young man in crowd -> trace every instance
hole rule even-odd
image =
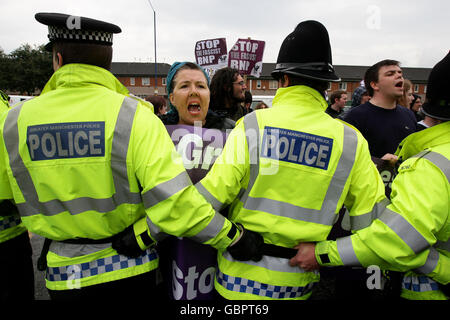
[[[382,60],[369,68],[365,74],[364,80],[367,91],[372,98],[364,104],[352,109],[344,115],[343,120],[353,125],[361,132],[368,142],[371,155],[375,157],[381,158],[387,154],[393,154],[396,150],[399,143],[407,136],[416,131],[416,120],[414,115],[409,109],[399,107],[396,102],[403,94],[403,90],[404,78],[398,61],[392,60]]]

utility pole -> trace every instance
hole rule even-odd
[[[156,95],[158,94],[157,83],[157,54],[156,56],[157,51],[156,38],[156,12],[150,0],[148,0],[149,3],[153,12],[154,20],[154,47],[155,63],[154,61],[155,69],[155,85],[154,94]]]

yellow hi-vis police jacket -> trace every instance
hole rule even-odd
[[[11,214],[4,216],[0,216],[0,244],[14,238],[19,235],[20,235],[26,231],[26,229],[21,221],[20,217],[17,212],[11,212]],[[9,110],[9,106],[8,102],[0,90],[0,113],[6,112]]]
[[[80,64],[68,64],[57,70],[47,84],[42,95],[14,108],[0,118],[1,133],[0,138],[0,199],[14,199],[26,227],[32,232],[53,240],[47,257],[48,263],[46,282],[49,289],[62,290],[83,287],[125,278],[155,269],[158,265],[156,250],[149,248],[140,258],[132,259],[117,254],[110,244],[71,244],[60,242],[67,239],[104,239],[117,234],[132,224],[138,225],[138,229],[149,230],[152,238],[158,240],[164,232],[178,236],[188,237],[221,250],[225,249],[239,234],[228,235],[232,224],[212,209],[192,184],[164,126],[150,109],[137,100],[127,97],[128,90],[107,70],[93,66]]]
[[[439,299],[446,298],[432,279],[442,284],[448,284],[450,280],[450,255],[449,251],[450,223],[449,215],[450,209],[450,122],[446,122],[410,135],[402,141],[397,152],[401,160],[405,160],[400,166],[392,185],[391,202],[380,214],[366,217],[371,222],[370,227],[357,231],[354,235],[333,241],[320,242],[316,246],[316,258],[321,265],[377,265],[384,269],[399,271],[415,270],[418,274],[408,273],[403,282],[403,297],[410,299]],[[324,263],[323,257],[329,259],[330,263]],[[427,274],[432,280],[422,275]]]
[[[0,244],[14,238],[22,233],[26,232],[26,229],[22,222],[18,213],[11,213],[10,215],[4,216],[0,216]]]
[[[331,118],[325,111],[327,104],[323,97],[315,90],[303,85],[278,89],[271,108],[253,112],[245,116],[231,133],[221,154],[206,177],[195,186],[212,203],[217,211],[230,203],[229,220],[243,224],[245,228],[260,233],[266,243],[293,249],[299,242],[325,240],[337,218],[343,204],[349,209],[351,217],[369,214],[385,200],[383,183],[369,153],[367,142],[358,131],[343,122]],[[215,289],[227,299],[306,299],[310,296],[312,285],[320,279],[318,274],[289,266],[288,259],[266,256],[259,262],[237,262],[227,252],[218,254],[218,272],[215,282]]]
[[[5,111],[9,110],[9,103],[7,99],[7,95],[0,91],[0,113]]]

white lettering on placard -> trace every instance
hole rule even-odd
[[[197,271],[196,266],[191,266],[188,270],[187,275],[184,275],[181,269],[177,265],[175,261],[172,261],[172,277],[173,285],[172,289],[173,295],[175,300],[181,300],[185,292],[186,294],[186,299],[191,300],[195,299],[198,295],[198,291],[203,294],[207,294],[213,290],[215,269],[214,267],[210,267],[206,269],[200,274]],[[186,289],[184,289],[183,284],[186,284]]]

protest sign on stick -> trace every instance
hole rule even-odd
[[[218,38],[214,39],[210,39],[197,41],[195,48],[195,55],[197,64],[203,67],[210,77],[214,76],[215,71],[224,67],[228,65],[227,47],[225,38]]]
[[[262,71],[263,62],[262,62],[265,44],[264,41],[249,39],[238,39],[236,43],[232,48],[228,54],[228,66],[232,68],[236,69],[243,75],[250,75],[255,77],[259,77]]]

